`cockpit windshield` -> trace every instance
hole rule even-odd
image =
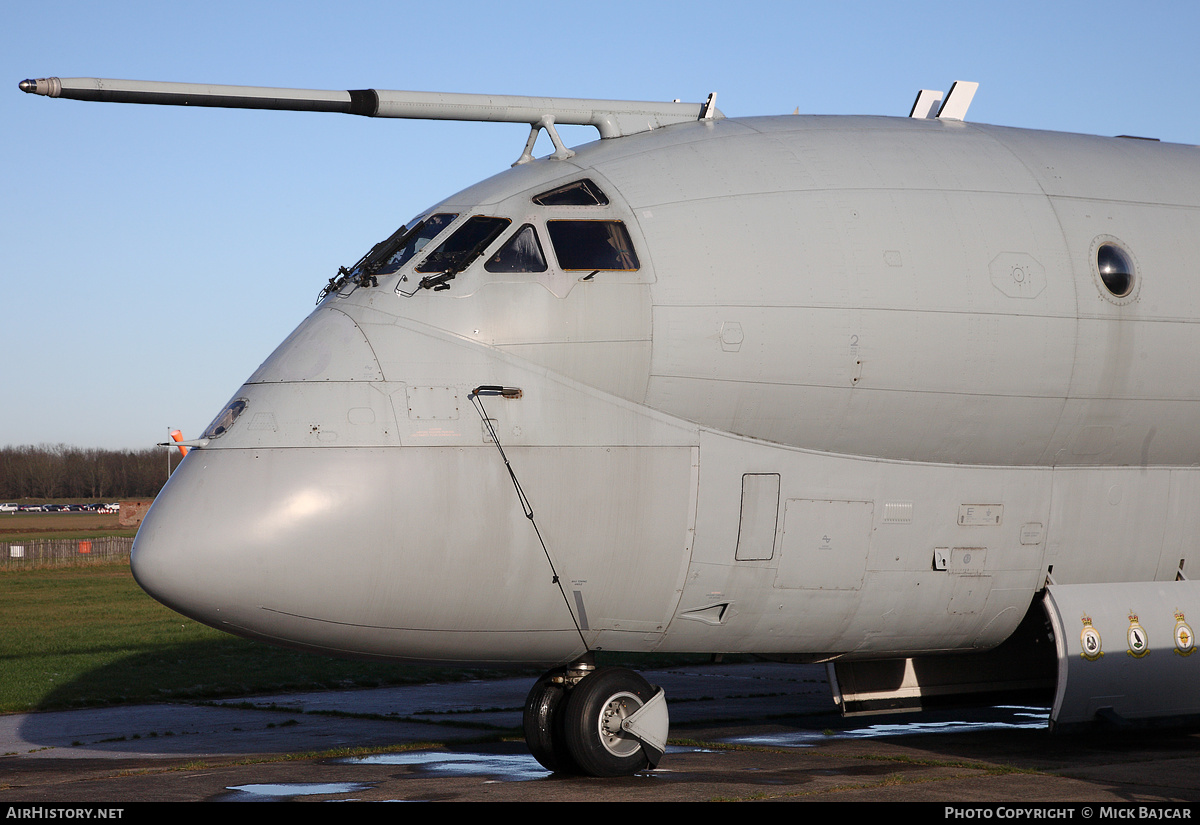
[[[464,270],[510,224],[510,219],[485,216],[474,216],[446,240],[430,255],[415,268],[417,272],[432,273]]]
[[[546,260],[536,230],[532,225],[526,224],[511,237],[506,244],[489,259],[485,265],[485,270],[490,273],[541,273],[547,270]]]
[[[389,255],[381,264],[376,274],[381,275],[391,274],[399,269],[416,255],[457,217],[457,213],[440,213],[431,216],[421,223],[411,222],[398,239],[402,243],[396,248],[384,251]]]

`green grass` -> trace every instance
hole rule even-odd
[[[0,572],[0,713],[177,700],[203,700],[273,692],[315,690],[523,675],[534,681],[542,669],[498,670],[431,667],[336,659],[283,649],[231,636],[183,617],[157,603],[137,586],[126,563],[94,564]],[[709,661],[705,655],[656,655],[600,652],[597,663],[643,669]]]
[[[267,692],[410,683],[480,676],[481,672],[334,659],[276,648],[223,634],[179,615],[155,602],[136,585],[126,564],[93,565],[0,572],[0,712],[8,712],[168,700],[214,698]]]

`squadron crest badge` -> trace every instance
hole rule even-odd
[[[1188,656],[1195,652],[1195,641],[1194,634],[1192,630],[1185,620],[1185,614],[1181,611],[1176,611],[1175,614],[1176,623],[1174,631],[1175,649],[1175,654],[1183,656]]]
[[[1128,616],[1130,623],[1127,633],[1128,647],[1128,654],[1136,658],[1142,658],[1150,652],[1147,633],[1139,623],[1137,614],[1131,612]]]
[[[1100,633],[1093,626],[1091,617],[1086,615],[1082,617],[1083,628],[1080,639],[1081,643],[1081,656],[1090,661],[1095,661],[1103,656]]]

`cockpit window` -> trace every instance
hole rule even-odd
[[[533,226],[526,224],[485,264],[485,270],[494,273],[538,273],[547,271],[547,263],[537,234]]]
[[[474,216],[469,219],[431,254],[415,268],[417,272],[426,273],[460,272],[472,263],[499,235],[512,222],[506,218],[483,216]]]
[[[586,221],[574,220],[549,220],[547,226],[551,241],[560,266],[565,270],[615,270],[630,271],[639,269],[640,264],[624,224],[619,221],[597,220]]]
[[[457,213],[440,213],[431,216],[421,223],[408,228],[398,234],[403,245],[389,253],[389,257],[381,265],[376,274],[381,275],[389,274],[396,271],[415,256],[457,217]]]
[[[583,179],[534,196],[532,200],[536,204],[544,206],[592,206],[607,205],[609,201],[605,194],[590,179]]]

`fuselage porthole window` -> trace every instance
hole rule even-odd
[[[1132,258],[1125,250],[1115,243],[1105,242],[1098,247],[1096,257],[1097,270],[1104,286],[1114,297],[1123,298],[1130,295],[1134,288],[1135,270]]]
[[[547,270],[547,263],[535,228],[529,224],[525,224],[485,264],[485,271],[492,273],[541,273]]]
[[[549,220],[547,224],[547,230],[560,267],[567,271],[577,270],[594,271],[603,270],[634,271],[641,267],[627,230],[621,221],[609,220]]]

